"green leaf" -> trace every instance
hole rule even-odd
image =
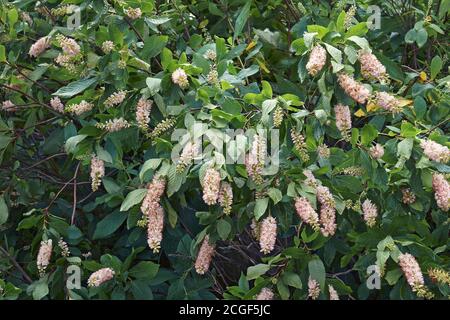
[[[74,96],[82,92],[92,85],[97,82],[97,78],[93,76],[93,78],[82,79],[71,83],[66,86],[61,88],[51,95],[62,97],[65,98],[69,98]]]
[[[9,214],[8,208],[5,201],[4,196],[5,195],[1,195],[0,198],[0,226],[6,222],[8,218]]]
[[[163,36],[157,35],[152,35],[146,40],[143,48],[141,52],[141,56],[143,59],[147,59],[147,60],[156,56],[161,53],[162,50],[166,45],[168,41],[168,36],[162,35]]]
[[[6,59],[6,50],[4,45],[0,45],[0,62],[4,62],[8,61]]]
[[[368,31],[367,23],[365,22],[361,22],[353,26],[351,26],[345,34],[346,38],[349,38],[353,36],[364,36]]]
[[[270,269],[270,266],[267,264],[256,264],[258,265],[248,267],[247,272],[247,277],[246,275],[247,280],[251,280],[255,279],[264,274]]]
[[[256,204],[254,210],[254,215],[256,220],[260,220],[259,219],[266,211],[268,206],[269,200],[270,199],[266,197],[264,198],[258,199],[256,200]]]
[[[325,42],[325,46],[328,52],[336,62],[341,63],[342,63],[342,52],[338,49],[337,48],[326,43]]]
[[[241,9],[236,21],[234,29],[234,32],[233,39],[237,39],[241,33],[246,23],[250,13],[250,9],[252,2],[251,0],[248,0],[245,5]]]
[[[131,291],[135,299],[140,300],[153,300],[153,294],[151,289],[147,281],[136,280],[131,282]]]
[[[368,146],[373,140],[377,138],[378,134],[378,133],[377,129],[373,126],[369,124],[367,124],[362,128],[361,133],[361,143],[366,146]]]
[[[48,284],[45,278],[40,280],[39,280],[34,287],[32,295],[34,300],[40,300],[46,296],[49,292]]]
[[[169,223],[172,228],[175,228],[178,218],[178,214],[177,213],[172,206],[169,201],[165,198],[164,199],[165,205],[168,215],[168,217]]]
[[[397,156],[402,157],[404,157],[406,160],[410,158],[413,146],[414,140],[411,138],[407,138],[398,143],[397,150]]]
[[[127,195],[120,208],[120,211],[126,211],[130,209],[132,207],[140,203],[144,198],[147,192],[147,189],[141,188],[142,189],[138,189],[134,190],[127,194]]]
[[[430,76],[431,80],[435,79],[441,70],[443,66],[443,64],[442,60],[440,56],[436,55],[432,60],[431,62],[430,69]]]
[[[309,274],[312,279],[314,279],[319,282],[322,291],[325,285],[325,268],[323,263],[320,258],[317,257],[308,262],[308,266]]]
[[[154,159],[150,159],[146,161],[145,162],[142,167],[139,173],[139,178],[142,183],[144,178],[145,173],[149,170],[156,170],[159,166],[161,163],[163,159],[161,158],[156,158]]]
[[[77,144],[84,140],[87,136],[87,135],[82,134],[84,135],[78,135],[71,137],[66,141],[65,145],[65,149],[67,153],[74,153],[76,149]]]
[[[282,197],[282,193],[279,189],[275,188],[270,188],[268,191],[268,193],[269,197],[273,200],[274,204],[277,204],[280,200],[281,202]]]
[[[129,271],[129,275],[134,278],[141,279],[151,279],[155,277],[158,272],[159,268],[159,265],[153,262],[149,261],[143,261],[132,267]]]
[[[415,126],[408,122],[404,121],[401,125],[401,135],[406,138],[413,138],[422,131],[418,129]]]
[[[292,272],[289,271],[284,273],[282,278],[284,283],[288,285],[289,286],[294,287],[298,289],[302,289],[302,283],[301,279],[299,275],[293,272]]]
[[[220,219],[217,224],[217,231],[222,240],[226,240],[228,237],[231,231],[231,224],[227,221],[223,219]]]
[[[162,80],[158,78],[154,78],[148,77],[146,80],[146,84],[149,89],[150,92],[149,92],[151,96],[152,96],[158,92],[161,88],[161,82]]]
[[[94,232],[93,237],[94,240],[105,238],[115,232],[122,224],[126,219],[127,218],[127,214],[123,212],[117,211],[108,215],[98,223]]]

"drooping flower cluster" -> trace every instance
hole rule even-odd
[[[432,179],[432,186],[435,193],[435,199],[438,207],[445,212],[449,210],[450,206],[450,185],[448,182],[442,174],[434,173]]]
[[[415,195],[411,190],[410,188],[405,188],[401,190],[402,194],[402,202],[407,205],[413,204],[416,200],[416,196]]]
[[[100,186],[102,177],[105,175],[105,170],[104,161],[95,156],[92,156],[91,161],[91,169],[90,176],[92,181],[91,183],[92,191],[97,191],[99,186]]]
[[[181,88],[184,89],[188,87],[189,85],[189,83],[188,78],[186,73],[183,69],[179,68],[172,73],[172,82],[177,85]]]
[[[291,129],[291,138],[293,142],[295,148],[299,154],[300,157],[302,161],[307,162],[310,158],[307,150],[307,146],[304,139],[303,135],[293,129]]]
[[[320,223],[322,224],[321,231],[324,236],[332,236],[335,234],[337,226],[336,223],[336,215],[335,202],[333,197],[327,186],[318,186],[316,189],[318,202],[321,204],[320,211]]]
[[[181,154],[176,167],[176,171],[179,173],[183,172],[187,167],[191,165],[192,162],[197,155],[198,151],[198,144],[194,142],[190,141],[188,141],[184,147]]]
[[[111,41],[108,40],[103,42],[101,47],[103,52],[106,54],[107,54],[114,50],[115,45],[113,45],[115,44]]]
[[[163,236],[164,222],[164,210],[160,205],[155,212],[149,212],[147,219],[148,222],[147,227],[147,242],[151,250],[155,253],[159,252]]]
[[[40,275],[44,274],[46,269],[50,262],[53,247],[52,243],[52,239],[47,239],[49,240],[45,240],[41,241],[40,246],[37,257],[37,267]]]
[[[352,77],[345,73],[339,73],[338,80],[339,84],[346,93],[349,96],[358,103],[363,104],[367,101],[370,96],[370,91],[360,83],[358,82]]]
[[[352,127],[351,115],[349,107],[345,105],[339,104],[337,104],[334,108],[336,119],[336,126],[341,133],[343,137],[348,139],[349,137],[349,132]]]
[[[44,51],[50,47],[50,38],[46,36],[47,37],[42,37],[35,42],[30,48],[28,53],[30,56],[35,58],[42,54]]]
[[[220,183],[221,179],[219,171],[213,168],[208,168],[206,171],[202,181],[203,193],[203,199],[207,205],[212,205],[216,204],[219,196],[220,188]]]
[[[425,155],[431,160],[442,163],[447,163],[450,159],[450,150],[449,148],[431,140],[422,140],[420,143],[421,148],[422,148]]]
[[[73,113],[77,115],[80,115],[93,109],[94,105],[85,101],[86,100],[82,100],[81,102],[77,104],[73,104],[67,107],[66,106],[66,111],[69,112]]]
[[[326,50],[320,45],[316,45],[311,51],[308,62],[307,61],[306,68],[307,70],[310,75],[314,76],[321,71],[326,62],[327,54],[326,55]]]
[[[375,104],[388,111],[393,113],[397,113],[401,111],[400,103],[399,102],[397,98],[396,98],[392,95],[386,92],[381,91],[376,93],[375,96],[374,101],[375,99]]]
[[[339,300],[339,297],[337,292],[332,285],[329,285],[329,292],[330,300]]]
[[[205,274],[208,270],[214,254],[215,252],[215,246],[209,243],[209,235],[206,235],[204,238],[196,259],[195,264],[195,269],[197,273],[201,275]]]
[[[297,197],[295,201],[295,205],[296,211],[299,217],[306,223],[312,226],[314,230],[318,231],[320,227],[319,224],[319,218],[317,213],[313,208],[307,198],[303,197]]]
[[[274,294],[272,290],[266,287],[265,287],[261,289],[260,294],[259,292],[255,299],[258,300],[273,300],[274,296]]]
[[[218,200],[220,205],[223,209],[223,212],[228,216],[231,212],[232,207],[231,206],[233,202],[233,191],[231,185],[227,182],[222,182],[220,188],[219,196]]]
[[[377,159],[378,159],[382,158],[384,154],[384,150],[383,146],[377,143],[369,149],[370,154],[372,158]]]
[[[136,109],[136,113],[135,115],[137,124],[140,129],[145,132],[148,130],[148,124],[150,120],[150,114],[152,106],[152,101],[142,98],[140,98],[137,104]]]
[[[320,287],[318,281],[310,277],[309,276],[308,283],[308,295],[311,299],[315,300],[319,297],[320,293]]]
[[[154,139],[160,136],[172,128],[176,123],[176,119],[174,118],[168,118],[163,120],[159,123],[156,126],[153,130],[148,136],[152,139]]]
[[[70,38],[60,35],[59,34],[56,38],[60,47],[62,48],[64,54],[68,56],[73,57],[79,54],[80,52],[80,47],[76,41],[74,39]]]
[[[215,50],[209,49],[208,49],[204,55],[204,58],[212,61],[215,61],[217,57]]]
[[[259,241],[261,249],[260,250],[262,253],[267,254],[273,251],[275,245],[277,233],[277,223],[275,218],[271,216],[267,216],[261,223],[260,226]]]
[[[50,106],[56,111],[62,113],[64,112],[64,105],[61,101],[59,97],[55,97],[50,100]]]
[[[121,104],[124,100],[126,96],[126,92],[122,90],[115,92],[112,94],[105,100],[104,105],[108,108]]]
[[[100,129],[105,130],[108,132],[116,132],[130,127],[131,125],[129,122],[121,117],[122,118],[117,118],[108,120],[104,123],[98,123],[97,122],[96,127]]]
[[[428,274],[432,281],[435,282],[443,284],[448,284],[446,285],[450,286],[450,273],[442,269],[436,268],[432,268],[428,269]]]
[[[61,251],[61,255],[64,257],[68,257],[70,255],[70,251],[68,246],[66,242],[62,239],[64,238],[60,238],[58,242],[58,247],[59,247]]]
[[[134,20],[138,19],[142,16],[142,12],[140,8],[129,8],[125,10],[126,15],[131,19]]]
[[[422,272],[420,267],[415,257],[408,253],[400,254],[398,258],[399,264],[405,276],[405,277],[413,292],[416,292],[418,296],[427,298],[428,299],[433,297],[433,294],[427,290],[424,284],[424,280]]]
[[[284,115],[283,108],[279,106],[275,109],[275,110],[273,114],[273,121],[274,125],[276,128],[280,127],[283,121]]]
[[[372,227],[375,225],[377,216],[378,216],[378,211],[376,206],[368,199],[367,199],[363,202],[362,207],[363,215],[365,222],[368,227]]]
[[[318,184],[316,179],[313,174],[311,170],[306,169],[304,170],[303,171],[303,175],[306,177],[305,182],[308,186],[316,188]]]
[[[115,273],[111,268],[102,268],[91,274],[89,278],[88,279],[88,286],[91,287],[97,287],[106,282],[110,280],[114,277]]]
[[[317,152],[320,158],[326,159],[330,157],[330,151],[329,147],[325,144],[320,144],[317,148]]]
[[[363,77],[367,79],[371,79],[380,81],[384,81],[386,78],[386,69],[383,64],[379,61],[375,55],[371,53],[366,50],[361,50],[359,53],[358,58],[360,62],[361,66],[361,72]]]
[[[248,174],[253,180],[256,184],[260,184],[263,182],[262,171],[264,167],[265,163],[266,155],[266,140],[260,135],[254,135],[252,145],[250,150],[245,160],[246,169]]]

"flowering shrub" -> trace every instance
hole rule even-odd
[[[242,0],[198,1],[65,1],[1,1],[0,24],[1,111],[0,116],[0,297],[7,299],[353,299],[442,299],[450,296],[449,217],[449,83],[445,25],[449,1],[415,1],[381,7],[380,25],[371,24],[371,4],[381,5],[379,1],[358,1],[351,6],[345,1],[258,1]]]

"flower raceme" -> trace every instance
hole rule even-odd
[[[368,100],[370,96],[370,92],[365,86],[358,82],[352,77],[344,73],[340,73],[338,77],[338,82],[347,95],[360,104],[364,104]]]
[[[103,268],[91,274],[88,280],[88,286],[91,287],[98,287],[102,284],[110,280],[114,277],[115,273],[111,268]]]
[[[209,235],[206,235],[204,238],[196,259],[195,264],[195,269],[197,273],[201,275],[205,274],[208,270],[214,254],[215,252],[215,246],[209,243]]]
[[[94,155],[91,159],[91,174],[90,172],[91,179],[91,183],[92,191],[97,191],[99,186],[100,186],[102,177],[105,175],[105,170],[104,161],[95,156]]]
[[[449,148],[431,140],[422,140],[420,143],[421,148],[422,148],[425,155],[431,160],[442,163],[447,163],[450,159],[450,150]]]
[[[47,239],[49,240],[41,241],[39,251],[37,257],[37,267],[40,274],[42,275],[44,274],[47,267],[49,265],[52,254],[53,247],[52,243],[52,239]]]
[[[375,225],[378,214],[377,207],[368,199],[367,199],[363,202],[362,206],[363,216],[367,226],[372,227]]]
[[[163,236],[164,220],[164,209],[160,206],[154,211],[150,211],[147,216],[148,221],[147,230],[147,241],[150,249],[155,253],[159,252]]]
[[[206,204],[211,205],[216,204],[219,196],[220,188],[220,183],[221,179],[219,171],[213,168],[207,168],[206,172],[202,182],[203,192],[203,199]]]
[[[450,185],[443,175],[441,174],[435,173],[432,178],[432,187],[435,193],[435,199],[437,204],[439,208],[445,212],[449,211],[450,205]]]
[[[309,59],[306,65],[307,70],[310,75],[314,76],[321,71],[324,66],[325,65],[327,56],[326,51],[321,45],[316,45],[312,50],[310,54]]]
[[[189,85],[189,83],[188,78],[186,73],[183,69],[179,68],[173,72],[171,76],[172,80],[173,83],[177,85],[181,88],[184,89],[188,87]]]
[[[319,218],[317,213],[313,208],[307,198],[303,197],[298,197],[295,201],[295,205],[296,211],[299,217],[306,223],[312,226],[314,230],[319,230],[320,227],[319,222]]]
[[[267,254],[273,251],[275,245],[277,233],[277,222],[275,218],[271,216],[269,216],[262,221],[260,225],[259,240],[262,253]]]
[[[260,294],[259,292],[255,299],[258,300],[273,300],[274,296],[274,294],[272,290],[268,288],[265,287],[261,289]]]
[[[382,81],[386,78],[386,69],[384,65],[379,61],[375,55],[365,50],[361,50],[358,55],[358,59],[361,65],[361,73],[364,78],[371,80],[371,79],[375,80]]]
[[[50,38],[48,37],[43,37],[39,39],[31,46],[28,54],[32,57],[36,58],[37,57],[43,53],[44,51],[50,47]]]
[[[148,130],[148,124],[150,120],[150,114],[152,106],[152,102],[149,100],[142,98],[140,98],[137,104],[136,109],[136,113],[135,115],[137,124],[140,129],[145,132]]]

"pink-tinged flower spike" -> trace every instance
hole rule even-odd
[[[260,227],[260,236],[259,240],[261,249],[260,251],[265,254],[267,254],[273,251],[275,245],[277,233],[277,224],[276,219],[271,216],[269,216],[262,221]]]
[[[334,289],[332,285],[329,285],[329,290],[330,300],[339,300],[339,297],[336,290]]]
[[[119,131],[130,127],[131,125],[129,122],[121,117],[122,118],[117,118],[106,121],[106,123],[98,123],[97,122],[96,127],[100,129],[105,130],[110,133]]]
[[[139,128],[144,132],[148,130],[148,124],[150,120],[150,114],[152,106],[152,101],[146,99],[140,98],[137,104],[136,109],[136,121],[138,125]]]
[[[130,9],[126,9],[125,12],[128,17],[133,20],[139,19],[142,15],[142,12],[140,8],[128,8]]]
[[[320,293],[320,287],[318,281],[309,277],[308,284],[308,295],[311,299],[315,300],[319,297]]]
[[[258,295],[257,295],[255,300],[273,300],[274,296],[274,294],[272,290],[268,288],[264,287],[264,289],[263,287]]]
[[[303,175],[305,175],[306,179],[305,178],[305,183],[309,186],[316,188],[318,184],[316,179],[313,174],[311,170],[307,169],[303,170]]]
[[[116,92],[111,95],[105,100],[104,105],[108,108],[118,105],[123,102],[126,96],[126,92],[122,90]]]
[[[384,154],[384,150],[383,146],[377,143],[369,149],[370,154],[372,158],[377,159],[378,159],[382,158]]]
[[[208,270],[213,256],[215,252],[215,246],[210,244],[209,241],[209,235],[205,235],[203,242],[198,253],[197,258],[195,264],[195,269],[197,273],[201,275],[205,274]]]
[[[95,272],[91,274],[91,275],[88,280],[88,286],[91,287],[97,287],[106,282],[110,280],[114,277],[115,273],[111,268],[102,268]]]
[[[358,58],[361,65],[361,72],[364,78],[368,79],[372,79],[382,81],[386,78],[386,69],[382,63],[378,60],[376,56],[369,52],[364,50],[360,50]]]
[[[450,159],[450,149],[447,147],[435,142],[431,140],[422,140],[420,144],[421,148],[422,148],[425,155],[431,160],[442,163],[447,163]]]
[[[365,222],[368,227],[372,227],[375,225],[377,216],[378,216],[377,207],[368,199],[367,199],[363,202],[362,207],[362,209],[364,217]]]
[[[264,167],[266,156],[266,141],[263,136],[258,135],[254,135],[252,145],[247,156],[246,155],[245,163],[246,169],[248,174],[256,184],[260,184],[263,182],[262,171]]]
[[[74,39],[70,38],[60,35],[56,36],[58,43],[61,47],[65,56],[73,57],[79,54],[80,52],[80,47],[76,41]]]
[[[414,291],[417,287],[424,285],[424,280],[422,272],[418,263],[416,259],[409,253],[400,254],[398,258],[400,266],[403,272],[408,283]]]
[[[53,246],[52,245],[52,241],[53,240],[49,239],[45,241],[41,241],[39,251],[37,257],[37,267],[40,274],[40,276],[44,274],[47,267],[49,265],[52,253]]]
[[[186,73],[183,69],[179,68],[172,73],[172,82],[177,85],[181,88],[184,89],[188,87],[189,85],[189,83],[188,78]]]
[[[218,171],[213,168],[207,168],[206,172],[202,182],[203,192],[203,199],[207,205],[212,205],[216,204],[219,196],[220,186],[220,182],[221,180],[219,171]]]
[[[335,234],[337,226],[336,223],[336,217],[335,202],[333,197],[327,186],[318,186],[316,189],[318,202],[321,204],[320,213],[320,221],[322,225],[321,231],[323,235],[327,237]]]
[[[233,202],[233,191],[231,185],[227,182],[222,182],[221,185],[219,195],[219,200],[218,198],[219,203],[223,209],[223,212],[228,216],[231,212],[232,207],[231,206]]]
[[[92,191],[97,191],[101,183],[101,180],[105,173],[105,170],[104,161],[94,156],[91,159],[91,172],[90,174],[92,182],[91,184],[92,188]]]
[[[42,54],[46,49],[50,47],[50,38],[48,37],[43,37],[39,39],[31,46],[28,54],[32,57],[36,57],[35,58]]]
[[[160,205],[155,211],[151,211],[148,215],[147,236],[147,241],[150,248],[155,253],[159,252],[161,243],[163,237],[164,219],[164,210]]]
[[[66,111],[73,113],[77,115],[80,115],[93,109],[94,105],[85,101],[86,100],[82,100],[81,102],[77,104],[73,104],[67,107],[66,106]]]
[[[337,104],[334,108],[336,120],[336,126],[341,133],[344,138],[348,137],[349,135],[348,133],[352,127],[352,123],[350,110],[348,106],[340,104]]]
[[[386,92],[377,92],[375,95],[375,104],[388,111],[393,113],[397,113],[401,111],[400,103],[399,102],[397,98],[396,98],[392,95]]]
[[[197,143],[190,141],[188,142],[187,142],[183,149],[177,164],[176,169],[177,173],[180,173],[184,171],[187,167],[191,165],[192,162],[197,155],[199,147]]]
[[[61,101],[59,97],[55,97],[50,100],[50,106],[56,111],[62,113],[64,112],[64,105]]]
[[[313,229],[317,231],[320,228],[319,223],[319,218],[317,213],[313,208],[307,198],[303,197],[297,197],[295,201],[295,205],[296,211],[299,217],[306,223],[312,226]]]
[[[315,76],[324,66],[325,65],[327,56],[326,51],[321,45],[316,45],[312,50],[310,54],[309,59],[306,65],[307,70],[310,75]]]
[[[341,86],[348,96],[349,96],[354,100],[359,103],[364,104],[368,99],[370,95],[370,91],[366,88],[360,83],[356,81],[350,76],[344,73],[340,73],[338,77],[338,81],[340,86]]]
[[[160,201],[164,193],[166,185],[166,182],[164,178],[160,176],[155,176],[152,180],[147,187],[147,193],[142,203],[141,208],[142,213],[147,217],[151,215],[151,214],[156,215],[158,210],[161,206]]]
[[[438,207],[445,212],[449,210],[450,206],[450,186],[448,182],[442,174],[434,173],[436,174],[433,174],[432,182],[432,186],[435,193],[435,199]]]

